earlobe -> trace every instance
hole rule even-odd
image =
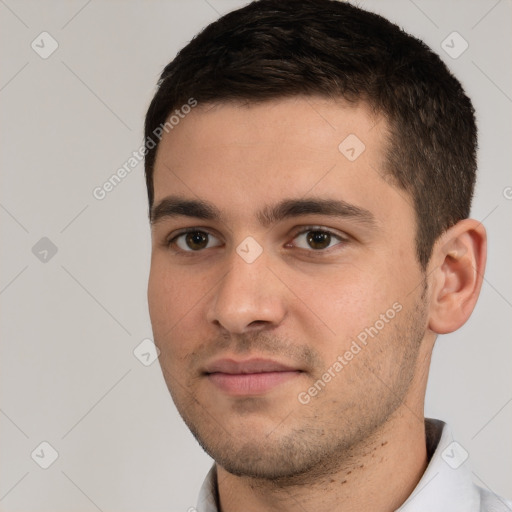
[[[468,320],[476,304],[482,284],[486,260],[487,242],[485,229],[481,223],[473,219],[464,219],[445,232],[437,241],[434,247],[429,271],[431,286],[429,328],[437,334],[445,334],[457,330]]]

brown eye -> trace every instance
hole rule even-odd
[[[347,242],[347,239],[342,236],[325,229],[314,229],[310,228],[304,230],[296,235],[294,239],[293,246],[303,249],[311,251],[311,250],[320,252],[333,247]]]
[[[199,231],[197,232],[191,232],[186,234],[185,241],[187,247],[193,250],[197,250],[204,249],[208,244],[208,234]]]
[[[311,248],[316,250],[321,249],[325,249],[330,245],[331,241],[331,236],[329,233],[321,231],[311,231],[307,233],[307,242]]]
[[[207,232],[199,230],[193,230],[185,232],[172,239],[169,245],[175,245],[181,250],[187,252],[197,252],[209,248],[221,245],[221,242],[215,237]]]

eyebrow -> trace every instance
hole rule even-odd
[[[287,199],[282,201],[276,205],[265,207],[262,211],[257,214],[258,219],[262,225],[267,227],[282,220],[305,215],[318,215],[347,218],[361,222],[370,226],[376,225],[376,221],[374,215],[369,211],[358,206],[353,205],[342,200],[337,200],[313,198]]]
[[[193,200],[185,199],[175,196],[168,196],[155,205],[151,208],[150,219],[151,224],[154,224],[165,218],[171,218],[181,216],[192,217],[207,220],[213,220],[220,219],[221,215],[219,210],[212,204],[202,200]]]
[[[342,200],[336,200],[316,198],[301,198],[299,199],[285,199],[274,205],[267,205],[256,215],[261,225],[266,227],[286,219],[307,215],[320,215],[345,218],[357,221],[372,227],[376,226],[376,220],[374,216],[369,210],[353,205]],[[167,196],[151,208],[150,222],[152,226],[163,219],[182,216],[207,220],[221,220],[221,211],[214,205],[206,201],[197,199],[186,199],[175,196]]]

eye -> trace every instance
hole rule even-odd
[[[302,249],[318,251],[326,250],[343,242],[348,241],[341,236],[324,229],[313,228],[309,228],[301,232],[294,238],[295,242],[294,246]]]
[[[189,230],[176,236],[169,241],[169,246],[173,245],[177,246],[180,250],[188,252],[196,252],[213,247],[220,246],[222,242],[208,232],[197,230]]]

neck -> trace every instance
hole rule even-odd
[[[403,403],[387,422],[369,439],[352,448],[349,453],[338,454],[327,477],[324,471],[289,479],[285,481],[270,481],[232,475],[217,464],[220,506],[221,512],[233,512],[241,510],[248,512],[281,512],[296,511],[299,503],[303,510],[329,510],[386,512],[396,510],[410,495],[419,481],[427,466],[427,458],[424,421],[420,404],[412,408]]]

